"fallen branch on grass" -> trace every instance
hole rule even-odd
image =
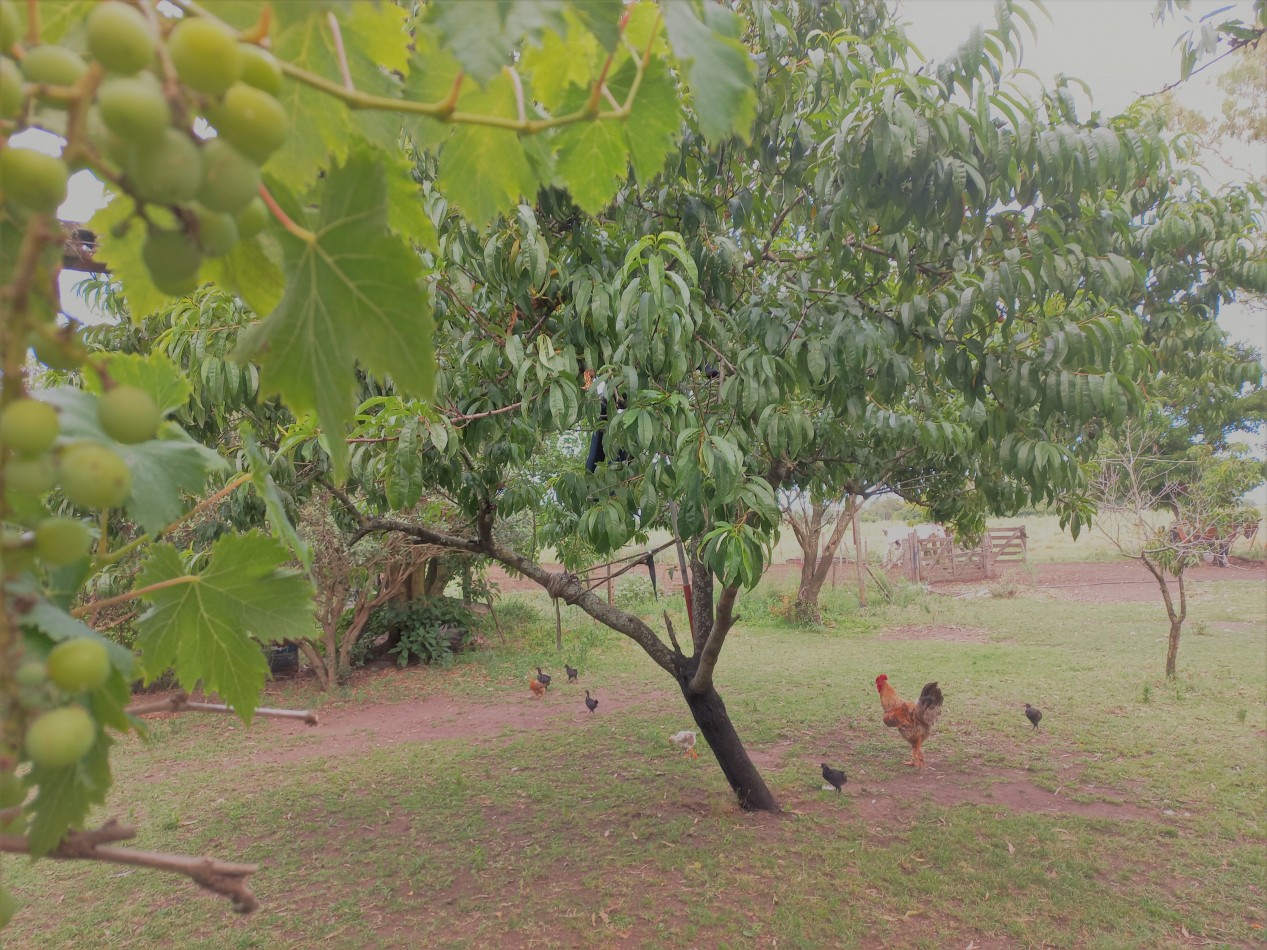
[[[126,707],[125,712],[131,715],[140,715],[159,712],[198,712],[235,713],[233,708],[225,704],[190,701],[186,693],[178,693],[159,700],[147,703],[139,703]],[[255,710],[255,715],[268,717],[298,719],[312,725],[318,725],[318,715],[310,710],[291,710],[260,707]]]
[[[144,851],[115,847],[108,843],[129,839],[135,836],[135,829],[122,825],[112,818],[99,828],[85,831],[70,831],[46,857],[61,859],[83,859],[135,865],[186,875],[203,888],[230,899],[234,910],[240,913],[248,913],[258,908],[258,901],[248,886],[247,878],[258,870],[258,865],[228,863],[207,856],[199,857]],[[0,835],[0,852],[29,853],[29,843],[26,837],[18,835]]]

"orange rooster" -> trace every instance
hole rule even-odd
[[[921,745],[927,739],[941,711],[944,696],[935,681],[924,685],[918,701],[913,703],[902,700],[888,683],[888,676],[882,673],[875,680],[884,712],[883,721],[886,726],[898,728],[899,732],[913,747],[912,759],[905,764],[921,768],[925,766]]]
[[[546,686],[535,679],[530,679],[529,682],[530,689],[534,696],[538,698],[542,698],[546,691]]]

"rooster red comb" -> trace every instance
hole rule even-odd
[[[886,674],[881,674],[877,676],[875,681],[877,688],[881,687],[886,683],[888,678]]]

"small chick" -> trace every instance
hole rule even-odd
[[[684,730],[670,736],[670,740],[682,750],[688,758],[698,758],[695,747],[697,737],[695,731]]]
[[[546,688],[550,685],[552,678],[551,676],[542,672],[541,667],[537,666],[537,674],[536,681]]]
[[[586,690],[585,704],[590,713],[594,713],[598,705],[598,700],[590,696],[589,690]]]
[[[1041,710],[1026,703],[1025,706],[1025,715],[1032,724],[1033,729],[1037,729],[1041,720],[1043,715]]]
[[[565,670],[568,682],[576,682],[579,673],[578,669],[572,667],[565,662]]]
[[[847,783],[847,775],[841,770],[831,768],[825,763],[821,763],[822,777],[835,788],[838,794],[841,792],[843,784]]]
[[[534,696],[538,698],[542,698],[546,691],[546,687],[537,680],[534,679],[529,681],[530,689]]]

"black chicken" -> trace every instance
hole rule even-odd
[[[847,783],[847,775],[841,770],[831,768],[825,762],[821,766],[823,778],[835,788],[838,794],[841,792],[843,784]]]
[[[568,682],[576,682],[579,673],[578,669],[572,667],[565,662],[565,669]]]
[[[1041,720],[1043,715],[1041,710],[1026,703],[1025,706],[1025,715],[1032,724],[1033,729],[1037,729]]]
[[[586,690],[585,704],[590,713],[594,713],[599,703],[599,701],[590,696],[589,690]]]
[[[541,683],[543,686],[548,688],[551,682],[552,678],[551,676],[542,672],[541,667],[537,666],[537,682]]]

